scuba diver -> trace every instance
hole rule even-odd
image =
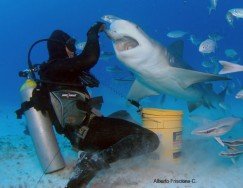
[[[125,159],[152,152],[157,149],[159,142],[158,136],[153,132],[134,123],[121,119],[103,116],[98,112],[102,102],[101,97],[92,98],[85,87],[98,87],[99,81],[90,73],[90,69],[96,65],[99,59],[100,54],[99,37],[99,33],[105,30],[105,23],[98,22],[91,27],[87,33],[87,42],[82,52],[78,56],[76,53],[75,40],[66,33],[60,30],[55,30],[51,35],[47,41],[47,46],[49,54],[49,61],[40,65],[38,72],[41,82],[33,92],[32,96],[32,100],[36,109],[47,110],[49,114],[52,123],[59,134],[64,134],[70,141],[73,147],[80,151],[76,165],[66,186],[66,187],[71,188],[85,187],[96,174],[100,170],[109,168],[111,163],[121,159]]]

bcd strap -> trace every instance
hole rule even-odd
[[[40,111],[44,114],[45,114],[49,104],[45,94],[44,95],[45,90],[44,92],[38,88],[35,88],[32,93],[32,96],[31,96],[29,101],[26,101],[22,103],[20,109],[16,110],[15,112],[17,116],[17,119],[21,119],[24,112],[28,110],[33,107],[38,111]]]
[[[103,97],[101,96],[97,96],[99,97],[94,97],[89,99],[88,103],[91,105],[95,105],[103,103]]]
[[[15,111],[16,115],[17,115],[17,119],[21,119],[23,114],[25,114],[23,113],[33,107],[34,107],[34,103],[31,101],[26,101],[21,104],[21,108]]]

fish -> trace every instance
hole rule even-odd
[[[234,150],[230,149],[227,151],[223,151],[219,153],[219,156],[224,157],[230,158],[234,165],[236,163],[235,158],[238,157],[243,154],[243,151],[239,150]]]
[[[216,120],[211,120],[201,117],[201,122],[199,126],[199,127],[192,131],[192,134],[197,135],[209,137],[214,137],[217,142],[221,145],[224,146],[224,144],[220,138],[220,137],[230,131],[233,127],[234,126],[242,121],[242,119],[241,118],[233,117],[227,117]]]
[[[179,30],[174,30],[176,31],[172,31],[168,33],[167,32],[167,37],[172,38],[180,38],[184,37],[187,33],[187,32]]]
[[[239,18],[243,18],[243,8],[233,8],[235,9],[230,9],[228,12],[232,14],[234,17]]]
[[[238,99],[243,99],[243,89],[241,90],[236,94],[235,98]]]
[[[231,14],[233,13],[227,12],[226,17],[225,16],[227,23],[231,26],[233,26],[234,20],[234,16]]]
[[[228,10],[228,12],[226,14],[226,21],[230,24],[228,25],[233,26],[234,21],[234,17],[238,19],[239,18],[243,18],[243,8],[236,8]]]
[[[219,62],[223,67],[219,72],[219,74],[225,74],[238,72],[242,72],[243,70],[243,65],[236,64],[226,61],[220,60]]]
[[[230,58],[233,58],[238,55],[236,51],[233,49],[226,49],[225,51],[225,55]]]
[[[112,41],[114,50],[117,58],[134,74],[135,78],[127,97],[129,100],[138,101],[146,97],[156,95],[164,94],[169,95],[186,100],[188,103],[188,108],[190,112],[202,105],[210,108],[214,105],[211,103],[219,104],[223,99],[223,93],[218,95],[211,90],[208,90],[207,85],[202,83],[206,81],[228,80],[228,78],[206,73],[195,71],[183,60],[183,52],[184,44],[182,40],[176,41],[166,48],[158,43],[147,35],[138,25],[127,20],[121,19],[113,20],[113,21],[105,31],[107,35]]]
[[[210,0],[210,7],[208,8],[209,10],[209,14],[211,14],[212,10],[216,10],[217,5],[218,1],[219,0]]]
[[[198,46],[202,41],[199,39],[195,37],[197,36],[193,35],[190,35],[189,38],[189,42],[190,40],[192,44],[196,46]]]
[[[203,41],[199,46],[199,52],[204,53],[202,54],[207,54],[214,53],[217,45],[215,41],[211,39],[207,39]]]

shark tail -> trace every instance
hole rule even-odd
[[[222,71],[221,69],[219,73],[220,74],[224,74],[238,72],[243,71],[243,66],[241,65],[236,64],[225,61],[219,61],[219,62],[223,67]]]

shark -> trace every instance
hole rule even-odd
[[[190,119],[196,122],[199,122],[200,120],[199,127],[192,131],[192,134],[197,135],[208,137],[214,137],[215,139],[220,145],[225,146],[226,142],[221,140],[220,136],[221,136],[225,134],[230,131],[233,127],[242,121],[242,119],[237,117],[225,117],[220,119],[214,120],[210,120],[203,117],[197,116],[199,117],[195,116]]]
[[[241,139],[229,140],[222,140],[222,141],[224,144],[225,145],[229,148],[233,150],[238,147],[243,145],[243,138],[239,138]]]
[[[186,100],[188,103],[188,108],[190,112],[203,105],[209,108],[215,107],[215,103],[219,104],[223,103],[225,91],[223,91],[219,94],[214,93],[212,89],[212,84],[204,84],[204,82],[224,80],[228,80],[229,78],[217,75],[195,71],[183,59],[183,54],[184,44],[182,40],[177,41],[166,48],[151,38],[136,24],[127,20],[122,19],[112,15],[106,15],[101,18],[110,24],[110,26],[106,28],[105,32],[112,41],[114,50],[117,58],[132,72],[135,77],[135,79],[131,87],[127,97],[129,100],[138,101],[146,97],[156,95],[165,94]]]
[[[230,149],[227,151],[223,151],[219,153],[219,156],[223,157],[230,158],[233,163],[233,164],[237,164],[236,163],[235,159],[239,157],[239,156],[243,154],[243,150],[234,150]]]

